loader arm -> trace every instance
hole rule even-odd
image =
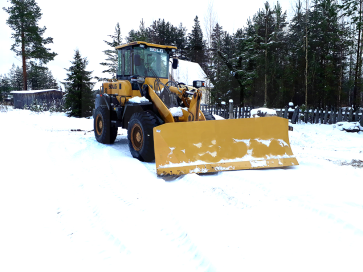
[[[200,121],[200,102],[201,100],[202,94],[198,89],[193,95],[193,97],[190,103],[189,110],[189,116],[188,121]],[[204,115],[201,119],[204,120]]]

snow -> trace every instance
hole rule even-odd
[[[338,122],[336,125],[339,130],[352,131],[363,131],[363,127],[361,126],[359,122]]]
[[[149,100],[147,98],[143,97],[139,97],[135,96],[128,100],[128,102],[133,103],[138,103],[149,102]]]
[[[263,116],[267,114],[267,115],[276,116],[277,114],[275,110],[274,109],[264,108],[255,108],[257,109],[252,109],[251,112],[251,116],[255,117],[259,117],[262,113],[263,115]]]
[[[181,117],[183,116],[183,112],[181,107],[173,107],[168,110],[171,112],[171,113],[173,117]]]
[[[198,63],[182,60],[178,60],[178,68],[174,70],[175,69],[171,69],[171,72],[173,75],[174,80],[192,86],[194,80],[207,80],[207,77],[205,73]]]
[[[103,145],[94,140],[92,119],[67,117],[62,113],[35,113],[25,110],[10,110],[0,113],[2,129],[0,136],[1,163],[0,194],[0,271],[211,271],[363,271],[363,132],[349,133],[333,125],[293,124],[294,130],[289,132],[291,147],[300,165],[287,168],[219,172],[214,174],[191,174],[176,178],[160,178],[155,175],[155,163],[144,163],[132,158],[128,149],[126,131],[120,128],[114,145]]]
[[[62,92],[56,89],[46,89],[44,90],[30,90],[16,91],[12,91],[10,92],[11,94],[18,93],[16,94],[23,93],[40,93],[44,92],[57,91]]]

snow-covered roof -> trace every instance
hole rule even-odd
[[[182,60],[179,60],[178,68],[176,69],[171,69],[171,73],[173,77],[174,80],[180,82],[184,83],[188,85],[193,85],[193,81],[196,80],[200,80],[207,81],[207,77],[205,73],[201,67],[198,63]]]
[[[60,90],[54,89],[47,89],[43,90],[30,90],[14,91],[9,92],[13,94],[16,93],[28,93],[26,94],[35,93],[40,93],[44,92],[57,91],[61,92]]]

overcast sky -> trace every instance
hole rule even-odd
[[[43,0],[36,0],[43,14],[42,18],[39,23],[40,27],[47,27],[44,37],[52,37],[54,43],[48,47],[59,55],[47,65],[56,79],[61,82],[67,77],[64,68],[68,68],[73,57],[75,49],[79,49],[82,57],[87,57],[89,64],[86,70],[93,71],[92,76],[102,76],[100,63],[106,58],[102,51],[110,48],[103,42],[110,39],[106,36],[113,34],[116,24],[120,23],[122,36],[126,37],[131,29],[138,30],[142,18],[148,27],[154,20],[163,19],[178,27],[181,22],[187,29],[187,33],[191,32],[195,16],[198,16],[204,32],[204,20],[207,15],[208,6],[211,0],[200,0],[194,1],[186,0],[178,2],[136,0],[136,1],[111,0],[93,1],[69,0],[56,1]],[[244,1],[228,0],[213,0],[213,10],[220,25],[231,34],[244,25],[249,17],[253,16],[259,9],[263,9],[265,0]],[[9,2],[5,0],[0,0],[0,74],[7,74],[13,63],[17,66],[22,67],[21,58],[16,56],[10,49],[13,42],[11,38],[11,30],[6,23],[8,15],[1,7],[9,7]],[[280,3],[283,9],[287,11],[290,17],[297,0],[281,0]],[[271,6],[275,5],[276,0],[270,2]]]

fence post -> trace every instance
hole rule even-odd
[[[283,118],[288,118],[288,106],[286,106],[285,109],[284,113]]]
[[[339,108],[338,111],[338,120],[336,121],[341,122],[342,120],[342,108]]]
[[[291,119],[292,124],[296,124],[298,120],[299,111],[299,107],[297,106],[294,111],[293,113],[292,120]]]
[[[234,119],[233,108],[233,99],[230,99],[229,102],[229,119]]]
[[[314,124],[317,123],[318,123],[319,114],[319,110],[318,107],[315,111],[314,109]]]
[[[327,124],[328,112],[328,106],[326,106],[324,116],[324,124]]]
[[[347,109],[345,109],[345,116],[344,121],[349,121],[349,110]]]
[[[324,110],[325,109],[321,108],[320,113],[320,123],[323,124],[324,124]]]
[[[335,124],[336,122],[336,112],[334,107],[332,107],[331,110],[330,120],[330,124]]]
[[[359,109],[357,109],[354,114],[354,121],[357,122],[359,121],[359,114],[358,116],[359,112]]]
[[[352,122],[353,118],[353,108],[350,108],[349,113],[349,122]]]
[[[305,109],[305,115],[304,113],[305,117],[304,120],[307,125],[308,121],[309,113],[309,109],[307,106]]]

